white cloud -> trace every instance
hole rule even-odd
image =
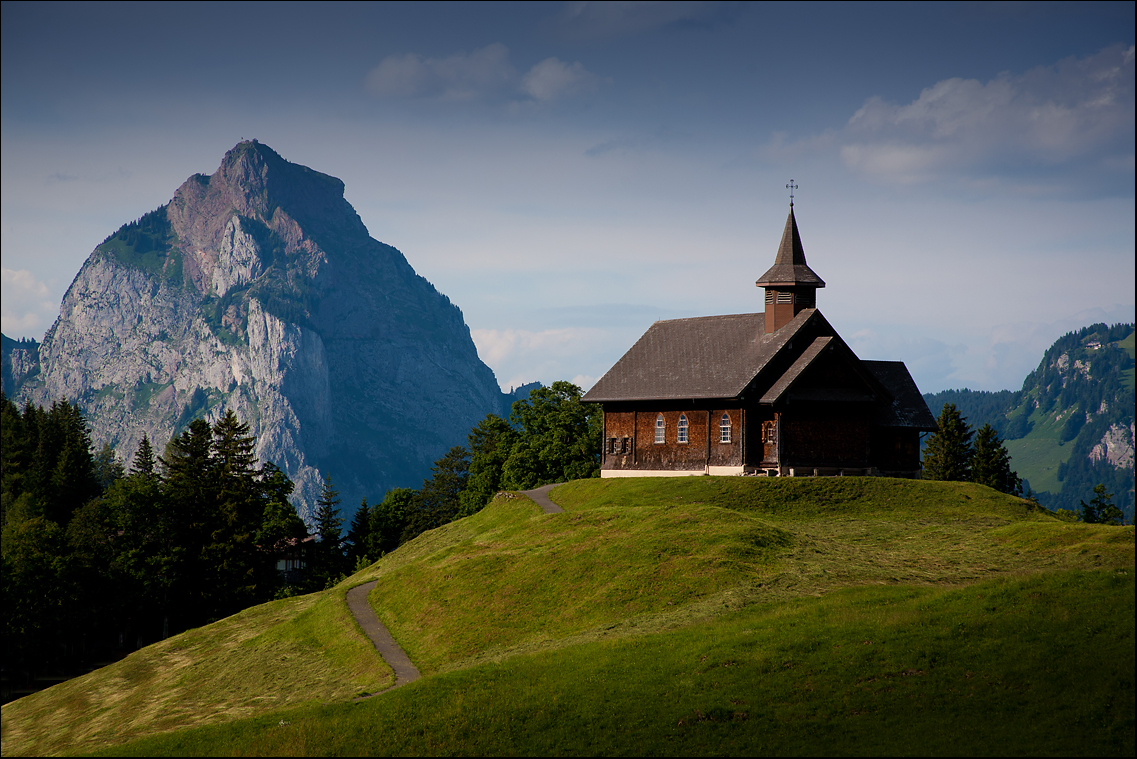
[[[501,386],[504,390],[537,380],[546,385],[570,377],[574,383],[586,388],[596,381],[592,376],[598,347],[606,348],[614,339],[621,342],[627,339],[622,334],[614,338],[609,329],[570,327],[535,331],[520,329],[472,329],[471,334],[482,360],[494,370]]]
[[[377,96],[409,97],[414,96],[436,97],[443,100],[465,101],[489,97],[515,85],[518,73],[509,62],[509,50],[502,43],[494,43],[469,53],[459,52],[445,58],[425,58],[413,53],[389,56],[367,75],[366,84],[368,91]]]
[[[1006,72],[985,84],[973,79],[949,78],[924,89],[917,99],[906,105],[891,104],[879,97],[869,98],[847,123],[840,153],[843,162],[851,169],[891,181],[910,182],[925,180],[946,172],[982,173],[1053,167],[1089,157],[1095,165],[1112,162],[1124,167],[1133,151],[1134,108],[1134,47],[1115,46],[1083,59],[1071,58],[1016,75]]]
[[[550,57],[535,65],[522,80],[522,90],[539,101],[550,101],[562,97],[595,90],[599,83],[599,77],[587,71],[579,61],[569,65],[554,57]]]
[[[522,77],[510,61],[508,48],[500,43],[494,43],[469,53],[459,52],[444,58],[428,58],[412,53],[389,56],[367,74],[365,88],[376,97],[413,97],[462,102],[523,95],[538,101],[547,102],[595,90],[602,80],[578,62],[567,64],[554,57],[547,58],[535,65]]]
[[[25,269],[16,270],[4,268],[0,270],[0,285],[2,285],[2,307],[0,307],[0,320],[4,334],[10,337],[32,337],[38,340],[42,338],[46,329],[58,314],[59,303],[52,299],[48,287],[33,276],[31,272]]]

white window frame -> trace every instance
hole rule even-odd
[[[732,424],[730,417],[728,413],[724,413],[720,420],[720,438],[719,442],[728,444],[732,442],[731,428]]]
[[[681,414],[678,423],[677,442],[681,444],[685,444],[689,442],[688,431],[689,424],[685,414]]]
[[[662,414],[658,414],[655,424],[655,438],[654,442],[657,444],[665,443],[665,432],[666,426],[664,418]]]

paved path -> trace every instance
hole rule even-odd
[[[563,513],[563,509],[552,501],[548,495],[551,489],[561,483],[555,483],[540,487],[536,489],[520,492],[528,497],[540,506],[546,514]]]
[[[405,651],[401,648],[378,618],[367,600],[368,593],[376,586],[377,581],[373,581],[350,589],[346,596],[348,607],[361,628],[367,635],[380,655],[394,671],[396,681],[392,687],[397,687],[421,678],[420,673],[410,660]]]

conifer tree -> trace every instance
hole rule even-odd
[[[972,440],[973,432],[953,403],[946,403],[937,421],[937,430],[928,441],[925,448],[923,465],[925,478],[934,480],[955,481],[966,481],[970,479],[971,471],[971,460],[973,455]]]
[[[311,580],[320,588],[328,581],[337,577],[344,569],[344,555],[342,549],[342,529],[344,520],[339,514],[340,497],[330,478],[325,474],[321,495],[317,502],[316,531],[318,542],[315,547],[314,564]]]
[[[215,489],[217,521],[212,525],[203,555],[214,582],[207,586],[211,616],[225,616],[255,602],[258,586],[271,582],[270,565],[258,551],[255,538],[265,507],[256,480],[255,438],[250,434],[248,425],[240,421],[230,408],[212,428],[212,473],[215,479]]]
[[[155,459],[152,445],[146,433],[143,433],[143,437],[137,449],[130,473],[133,476],[140,476],[149,479],[155,477]]]
[[[360,506],[355,513],[347,538],[350,545],[348,554],[352,566],[361,558],[376,559],[370,553],[371,514],[372,510],[368,504],[366,498],[362,498]]]
[[[990,424],[984,424],[975,436],[971,470],[972,481],[1012,495],[1020,495],[1022,488],[1021,478],[1010,467],[1010,456],[998,434]]]

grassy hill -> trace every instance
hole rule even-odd
[[[547,516],[523,496],[502,495],[481,513],[425,534],[330,591],[266,605],[136,652],[123,662],[3,707],[3,755],[100,751],[107,754],[706,753],[1134,753],[1134,530],[1065,523],[1021,501],[972,484],[872,479],[681,478],[577,481],[552,491],[567,513]],[[358,702],[351,697],[383,688],[392,676],[346,615],[343,592],[372,578],[379,581],[369,600],[425,676],[416,683]]]

